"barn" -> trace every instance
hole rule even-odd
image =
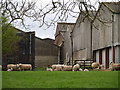
[[[60,57],[60,63],[72,62],[73,64],[77,61],[83,62],[86,61],[90,64],[93,62],[97,62],[104,65],[106,69],[110,67],[110,63],[112,62],[116,63],[120,63],[120,8],[120,2],[101,2],[98,8],[99,8],[98,14],[95,14],[98,12],[94,11],[90,11],[86,12],[87,11],[81,11],[79,15],[75,24],[62,23],[58,23],[57,25],[56,32],[55,36],[56,36],[55,40],[55,44],[59,46],[60,52],[59,51]],[[86,19],[86,16],[89,12],[89,15]],[[93,25],[92,22],[91,24],[92,20],[94,20]],[[96,15],[96,19],[95,17]],[[98,18],[99,16],[99,20]],[[72,28],[69,28],[70,27]]]
[[[106,67],[104,68],[109,68],[111,62],[118,63],[120,63],[120,8],[119,10],[120,6],[120,2],[103,2],[101,3],[101,7],[99,13],[100,14],[102,15],[99,15],[101,19],[108,22],[104,23],[100,23],[102,22],[96,20],[95,23],[95,24],[99,30],[96,30],[94,27],[93,30],[93,54],[95,61],[99,63],[104,65]]]

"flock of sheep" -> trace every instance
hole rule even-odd
[[[19,63],[21,64],[8,64],[7,67],[7,71],[21,71],[32,70],[32,65],[30,64],[23,64]]]
[[[78,64],[73,65],[75,66],[69,65],[65,65],[55,64],[57,65],[52,65],[52,67],[51,68],[47,68],[47,71],[90,71],[88,69],[84,69],[84,70],[80,68],[80,65]]]
[[[67,65],[55,64],[51,66],[51,68],[46,67],[48,68],[45,70],[50,71],[90,71],[87,69],[81,69],[79,64],[76,64],[72,66],[73,65]],[[32,65],[30,64],[23,64],[19,63],[21,64],[8,64],[7,67],[7,71],[21,71],[32,70]],[[100,65],[99,63],[93,62],[91,66],[93,70],[106,70],[105,68],[104,65]],[[107,69],[107,70],[112,71],[116,70],[120,70],[120,64],[118,63],[112,63],[111,61],[109,69]],[[2,66],[0,64],[0,72],[2,70]]]
[[[50,71],[90,71],[87,69],[81,69],[79,64],[76,64],[72,66],[73,65],[67,65],[55,64],[57,65],[52,65],[51,68],[46,67],[48,68],[45,70]],[[93,62],[91,66],[93,70],[105,70],[105,69],[104,65],[100,65],[99,63]],[[112,71],[116,70],[120,70],[120,64],[117,64],[111,63],[109,69],[108,70]]]

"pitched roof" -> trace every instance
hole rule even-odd
[[[62,23],[58,22],[57,25],[55,36],[56,36],[61,32],[66,32],[67,30],[67,26],[70,25],[75,25],[75,23],[70,23],[60,22]]]
[[[120,2],[102,2],[101,4],[105,6],[107,8],[113,13],[118,14],[120,14]]]

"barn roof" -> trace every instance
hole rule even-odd
[[[120,2],[102,2],[101,4],[105,6],[107,9],[108,7],[108,11],[109,10],[113,13],[120,14]]]

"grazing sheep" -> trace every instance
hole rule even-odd
[[[99,66],[99,64],[95,62],[93,63],[92,64],[92,68],[98,68]]]
[[[65,65],[55,64],[57,65],[52,65],[52,70],[55,71],[62,71],[62,69],[64,66]]]
[[[84,71],[90,71],[88,69],[84,69]]]
[[[62,66],[61,65],[57,65],[56,68],[55,72],[56,71],[62,71]]]
[[[118,63],[112,63],[111,65],[111,69],[112,71],[116,70],[120,70],[120,64]]]
[[[32,65],[30,64],[19,64],[19,67],[21,71],[24,70],[22,71],[27,70],[32,70]]]
[[[8,64],[7,66],[7,70],[12,68],[14,70],[12,71],[17,71],[19,67],[18,65],[12,64]]]
[[[100,69],[104,70],[105,68],[103,64],[101,64],[100,66],[99,64],[99,69]]]
[[[79,71],[83,71],[80,67]]]
[[[80,67],[80,66],[81,65],[78,64],[74,65],[72,70],[75,71],[79,71]]]
[[[54,71],[56,69],[56,65],[52,65],[52,70]]]
[[[6,71],[13,71],[13,68],[9,69]]]
[[[68,65],[70,66],[66,65],[64,65],[63,67],[63,71],[72,71],[72,66]]]
[[[53,71],[52,68],[48,68],[48,66],[46,70],[49,71]]]

